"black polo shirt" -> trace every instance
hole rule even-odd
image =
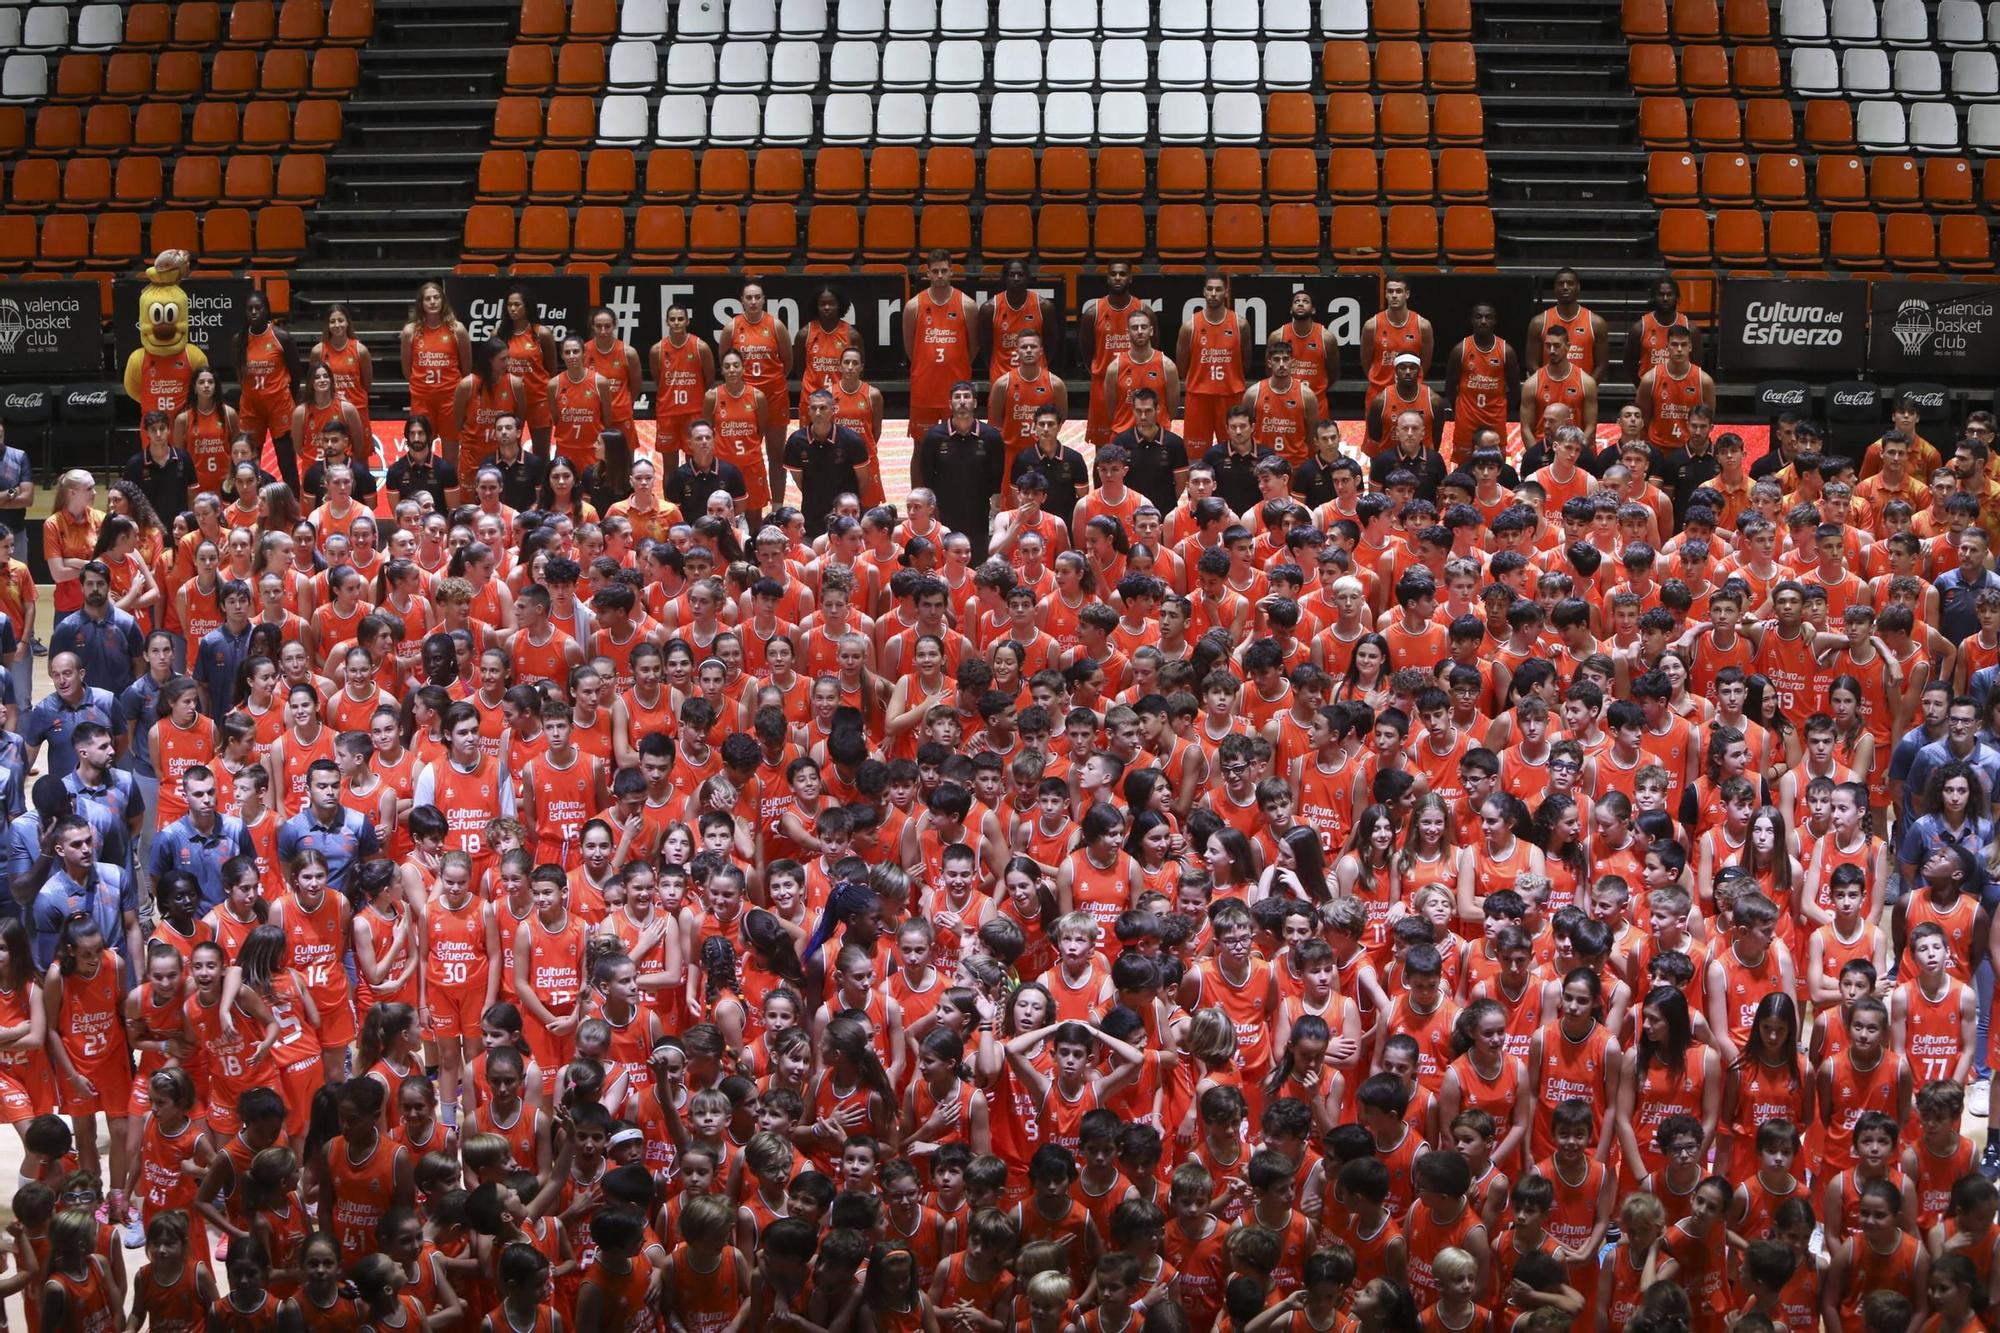
[[[546,462],[538,456],[523,451],[511,462],[504,461],[497,454],[482,464],[482,469],[490,467],[500,471],[502,478],[502,499],[505,504],[519,511],[535,508],[539,503],[540,495],[547,468]]]
[[[353,499],[364,502],[372,502],[378,490],[378,484],[372,469],[357,461],[350,455],[346,463],[354,476]],[[324,502],[326,490],[325,476],[326,466],[323,460],[310,465],[303,476],[303,487],[311,498],[315,506]]]
[[[1258,462],[1273,455],[1273,450],[1255,445],[1249,453],[1233,453],[1225,443],[1210,448],[1202,460],[1214,469],[1217,485],[1216,493],[1239,516],[1248,516],[1259,502],[1261,491],[1257,482],[1255,469]]]
[[[430,465],[419,466],[407,455],[393,463],[387,470],[386,488],[400,498],[422,493],[431,495],[437,510],[442,511],[448,508],[447,491],[458,489],[459,481],[456,465],[439,457],[433,450]]]
[[[1417,456],[1404,456],[1395,446],[1384,450],[1372,460],[1369,471],[1370,480],[1378,488],[1385,487],[1388,477],[1396,470],[1408,470],[1417,477],[1416,498],[1435,502],[1439,485],[1446,471],[1443,459],[1436,449],[1427,447]]]
[[[1117,435],[1112,442],[1128,452],[1131,461],[1125,483],[1146,497],[1164,516],[1171,513],[1180,496],[1175,476],[1189,467],[1190,463],[1184,439],[1170,430],[1158,428],[1150,439],[1141,436],[1136,426]]]
[[[1009,481],[1016,483],[1031,470],[1040,472],[1048,481],[1048,494],[1043,507],[1067,525],[1078,501],[1089,488],[1089,472],[1080,452],[1068,446],[1060,446],[1056,456],[1043,456],[1037,448],[1030,448],[1017,456],[1011,470]]]
[[[683,461],[667,479],[663,496],[679,508],[684,516],[699,516],[706,512],[707,498],[717,490],[725,491],[740,501],[747,495],[747,487],[741,472],[733,463],[713,458],[708,468],[698,468],[690,461]]]
[[[948,419],[929,428],[917,447],[923,483],[937,496],[937,517],[947,530],[964,533],[971,542],[974,564],[985,560],[989,546],[992,503],[999,494],[1005,479],[1005,442],[997,429],[977,419],[971,432],[954,432]]]
[[[859,492],[858,468],[870,459],[866,442],[852,430],[836,424],[830,437],[813,437],[808,427],[794,431],[786,442],[783,458],[786,469],[797,473],[801,492],[801,508],[809,535],[823,533],[836,496],[844,492]]]
[[[123,468],[123,478],[132,482],[144,493],[163,523],[170,525],[174,517],[189,509],[188,488],[196,482],[195,468],[189,453],[171,446],[166,463],[155,462],[149,449],[143,448],[129,459]]]

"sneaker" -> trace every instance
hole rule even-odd
[[[145,1243],[144,1229],[138,1220],[134,1218],[125,1222],[117,1229],[126,1249],[142,1248]]]
[[[44,642],[37,636],[31,636],[30,650],[32,656],[43,657],[48,656],[48,651]]]
[[[1975,1080],[1967,1090],[1965,1110],[1973,1118],[1983,1120],[1989,1114],[1991,1091],[1991,1080],[1987,1077],[1982,1077]]]
[[[1982,1157],[1978,1165],[1978,1169],[1989,1181],[2000,1181],[2000,1136],[1990,1136],[1985,1147]]]

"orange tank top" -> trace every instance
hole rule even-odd
[[[804,327],[804,362],[801,380],[802,393],[808,395],[820,388],[833,388],[841,377],[840,360],[847,347],[859,345],[851,325],[843,319],[830,331],[815,319]]]
[[[1464,427],[1480,426],[1504,429],[1507,412],[1505,376],[1505,365],[1508,348],[1505,340],[1495,337],[1491,348],[1482,350],[1472,336],[1467,336],[1460,344],[1460,376],[1454,419]]]
[[[190,405],[190,424],[188,433],[187,450],[193,462],[198,486],[204,491],[219,491],[229,471],[229,444],[226,419],[220,409],[205,411]]]
[[[859,382],[854,390],[845,389],[837,376],[824,385],[835,398],[835,424],[854,432],[873,450],[876,443],[876,432],[870,387],[866,382]]]
[[[333,1231],[340,1243],[343,1256],[349,1262],[376,1250],[376,1226],[396,1198],[396,1159],[401,1150],[384,1133],[380,1135],[358,1162],[353,1160],[347,1140],[339,1135],[330,1140],[326,1149],[330,1189],[334,1192]]]
[[[599,389],[600,377],[588,371],[582,381],[572,380],[566,372],[556,378],[557,390],[553,423],[553,440],[559,455],[594,454],[601,431],[605,424],[600,418]]]
[[[938,302],[927,288],[912,298],[917,313],[914,346],[908,349],[911,371],[911,396],[913,404],[940,406],[947,404],[952,384],[971,379],[970,334],[964,316],[964,297],[954,289],[942,303]]]
[[[1579,305],[1574,316],[1564,317],[1557,306],[1552,306],[1543,313],[1543,333],[1560,326],[1568,335],[1568,359],[1570,364],[1584,371],[1590,371],[1595,364],[1595,349],[1592,312],[1587,308]]]
[[[1296,324],[1289,320],[1277,328],[1274,335],[1283,339],[1292,351],[1292,375],[1308,386],[1323,405],[1328,380],[1326,338],[1326,327],[1314,322],[1307,333],[1298,332]]]
[[[1189,396],[1240,396],[1244,390],[1240,323],[1234,311],[1225,309],[1222,320],[1212,320],[1204,308],[1190,320],[1188,326],[1192,331],[1190,349],[1192,365],[1187,378],[1186,391]]]
[[[1670,450],[1684,448],[1689,435],[1688,418],[1691,408],[1702,401],[1701,371],[1691,366],[1683,376],[1673,377],[1663,363],[1657,367],[1653,380],[1654,415],[1648,426],[1648,439],[1657,449]]]
[[[416,331],[411,344],[412,390],[434,394],[451,389],[460,379],[460,362],[457,332],[451,325],[428,326],[420,325]]]
[[[612,407],[614,421],[623,422],[631,419],[633,411],[632,386],[628,383],[629,369],[626,344],[615,338],[610,349],[601,348],[594,338],[584,344],[584,361],[587,368],[610,382],[613,386]]]
[[[509,336],[506,342],[507,371],[521,380],[531,404],[543,401],[551,374],[544,361],[541,343],[541,330],[532,326]]]
[[[325,342],[319,345],[319,358],[332,375],[337,393],[342,400],[355,408],[365,421],[368,417],[368,396],[362,382],[361,369],[361,344],[351,339],[343,347],[335,348]]]
[[[1054,401],[1054,387],[1048,372],[1045,367],[1038,378],[1030,379],[1018,370],[1009,372],[1006,416],[998,424],[1010,458],[1030,447],[1033,437],[1033,420],[1040,408]]]
[[[734,1320],[746,1296],[741,1287],[741,1275],[738,1269],[739,1253],[733,1246],[724,1246],[714,1271],[704,1273],[694,1270],[685,1242],[676,1246],[671,1257],[676,1315],[686,1333],[719,1333]]]
[[[787,400],[787,383],[780,349],[785,330],[768,311],[754,323],[741,313],[733,318],[731,326],[731,348],[743,358],[745,379],[752,387],[763,390],[768,400],[775,404]]]
[[[1310,458],[1313,442],[1307,437],[1305,405],[1301,382],[1295,376],[1292,385],[1282,392],[1274,388],[1269,380],[1261,381],[1256,388],[1253,413],[1253,435],[1258,445],[1271,450],[1296,468]]]
[[[1031,332],[1041,337],[1044,333],[1046,310],[1041,298],[1035,292],[1028,292],[1022,305],[1015,307],[1004,293],[993,300],[990,306],[994,341],[989,356],[989,380],[997,380],[1002,374],[1014,369],[1017,363],[1016,344],[1021,333]]]
[[[1396,357],[1405,353],[1422,356],[1422,326],[1420,318],[1413,312],[1406,310],[1402,325],[1392,322],[1385,309],[1375,317],[1376,357],[1367,367],[1368,383],[1368,396],[1371,400],[1389,389],[1394,382],[1394,362]]]
[[[1115,433],[1132,429],[1136,423],[1131,397],[1141,388],[1149,388],[1160,396],[1163,416],[1166,408],[1166,357],[1155,348],[1144,361],[1135,360],[1129,350],[1117,354],[1112,364],[1116,367],[1116,392],[1112,405],[1112,427]]]
[[[732,393],[726,385],[716,389],[716,457],[735,465],[748,476],[752,461],[763,459],[763,436],[758,424],[754,385],[749,384],[746,377],[746,385],[740,393]]]
[[[689,334],[678,346],[669,338],[663,339],[656,351],[655,375],[659,388],[657,415],[670,418],[691,416],[698,413],[707,385],[700,358],[701,341]]]

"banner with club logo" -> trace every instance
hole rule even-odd
[[[1881,281],[1872,284],[1872,312],[1869,369],[1887,382],[1910,379],[1991,381],[1995,365],[2000,365],[2000,287]]]
[[[1727,372],[1807,374],[1818,376],[1856,372],[1864,365],[1868,311],[1867,285],[1858,281],[1729,280],[1724,283],[1718,325],[1720,365]]]
[[[95,281],[12,281],[0,285],[0,377],[46,376],[99,372],[103,367],[102,307],[101,289]]]
[[[530,313],[537,324],[547,328],[558,341],[572,334],[588,338],[589,278],[582,276],[541,275],[517,277],[449,274],[444,280],[447,300],[467,329],[474,346],[499,335],[507,294],[519,289],[529,303]]]
[[[189,342],[200,348],[225,384],[233,379],[236,340],[245,328],[244,306],[254,286],[249,278],[191,278],[180,283],[188,298]],[[135,279],[114,283],[112,316],[116,363],[120,373],[129,354],[139,348],[139,298],[149,284]]]

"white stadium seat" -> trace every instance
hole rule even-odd
[[[1003,35],[1038,37],[1046,33],[1048,21],[1047,0],[1000,0],[998,15],[998,31]]]
[[[930,137],[934,142],[953,143],[972,143],[979,139],[982,129],[979,96],[974,92],[946,92],[934,96],[930,105]]]
[[[1311,0],[1264,0],[1262,7],[1262,31],[1269,38],[1305,38],[1311,34]]]
[[[30,53],[15,53],[7,56],[0,72],[0,99],[9,102],[22,102],[39,100],[47,95],[49,81],[47,59],[41,55]]]
[[[123,38],[124,6],[117,4],[99,3],[87,5],[79,12],[73,46],[85,50],[100,50],[116,47]]]
[[[1208,86],[1209,44],[1203,40],[1187,38],[1169,38],[1160,43],[1158,51],[1158,83],[1160,87],[1172,89],[1200,89]]]
[[[884,0],[839,0],[836,16],[836,31],[840,38],[880,38],[884,32]]]
[[[1987,154],[2000,153],[2000,104],[1979,104],[1968,108],[1967,125],[1967,144],[1973,151]]]
[[[943,88],[977,88],[984,82],[986,75],[984,44],[976,39],[949,39],[938,43],[933,62],[933,78],[936,86]]]
[[[816,132],[813,99],[808,92],[783,92],[767,96],[764,105],[763,138],[768,143],[803,144],[811,142]]]
[[[1253,88],[1258,86],[1261,76],[1261,61],[1257,43],[1249,40],[1228,39],[1215,41],[1210,48],[1210,84],[1219,88]]]
[[[1210,30],[1210,18],[1207,0],[1160,0],[1157,6],[1159,27],[1162,34],[1168,36],[1206,36]]]
[[[782,0],[779,12],[779,31],[782,36],[816,38],[824,35],[827,28],[827,0]]]
[[[725,15],[722,0],[678,0],[675,12],[674,36],[677,41],[708,41],[719,40],[723,34]]]
[[[768,39],[774,36],[777,30],[776,0],[729,0],[727,31],[731,37]]]
[[[669,45],[664,87],[669,91],[697,93],[713,91],[716,81],[717,47],[709,43],[688,42]]]
[[[1050,31],[1056,35],[1085,36],[1094,37],[1099,31],[1099,20],[1096,0],[1060,0],[1050,7]]]
[[[1834,96],[1840,92],[1840,72],[1838,56],[1828,47],[1798,47],[1791,52],[1790,84],[1793,90],[1801,96]]]
[[[1929,17],[1922,0],[1883,0],[1880,18],[1882,39],[1893,45],[1925,46],[1930,42]]]
[[[21,44],[26,48],[49,50],[65,47],[69,44],[69,10],[61,5],[39,4],[26,13]]]
[[[888,11],[887,28],[890,33],[906,37],[924,37],[934,35],[938,30],[938,6],[936,0],[890,0]]]
[[[1100,30],[1111,37],[1145,36],[1151,29],[1151,12],[1146,0],[1103,0],[1100,16]]]
[[[1100,141],[1106,143],[1141,143],[1146,141],[1150,127],[1148,108],[1144,93],[1136,91],[1110,91],[1101,95],[1097,107],[1097,128]]]
[[[835,43],[828,64],[827,82],[830,88],[837,90],[869,91],[881,82],[881,48],[876,42],[864,40],[842,40]]]
[[[926,90],[933,84],[931,47],[927,41],[898,40],[887,43],[882,49],[882,83],[884,88],[898,90]]]
[[[21,46],[23,21],[21,9],[0,9],[0,51]]]
[[[1098,52],[1098,82],[1105,88],[1143,88],[1150,82],[1150,62],[1146,42],[1137,38],[1114,38],[1104,41]]]
[[[620,34],[627,37],[656,39],[665,37],[669,28],[667,0],[623,0],[620,12]]]
[[[1209,136],[1209,102],[1203,93],[1191,91],[1170,91],[1161,94],[1157,109],[1157,130],[1162,143],[1205,143]]]
[[[968,37],[983,37],[987,32],[990,20],[988,7],[984,0],[943,0],[940,8],[939,31],[947,36]]]
[[[700,144],[707,137],[707,98],[696,94],[667,93],[660,98],[655,134],[656,143],[692,146]],[[616,98],[605,98],[607,105]]]
[[[1842,51],[1842,83],[1848,94],[1867,97],[1888,95],[1891,81],[1890,67],[1886,51],[1871,47],[1856,47]]]
[[[1900,50],[1894,56],[1894,82],[1897,93],[1904,96],[1927,97],[1940,95],[1942,88],[1942,71],[1937,52],[1930,50]]]
[[[927,137],[927,94],[915,91],[891,91],[881,94],[876,107],[875,138],[881,143],[920,143]]]
[[[1037,143],[1041,136],[1041,102],[1035,93],[1027,91],[1003,91],[994,94],[989,105],[989,134],[994,143]]]
[[[866,92],[834,92],[827,96],[821,110],[821,136],[826,142],[841,144],[866,142],[874,132],[874,112],[872,98]]]
[[[1945,102],[1916,102],[1909,107],[1909,134],[1911,145],[1916,151],[1932,153],[1957,153],[1961,145],[1957,109]]]
[[[1262,81],[1266,87],[1274,89],[1309,89],[1312,85],[1314,59],[1310,45],[1304,41],[1268,40],[1263,48]]]
[[[634,94],[613,94],[604,98],[599,109],[598,139],[599,143],[632,145],[644,142],[650,131],[650,108],[646,97]],[[694,102],[699,107],[700,99],[695,97]],[[698,124],[696,128],[697,136],[702,126]]]
[[[658,47],[654,42],[634,40],[623,40],[613,43],[609,55],[607,77],[607,85],[614,89],[644,89],[653,87],[659,80],[659,60]]]
[[[1210,31],[1218,37],[1256,37],[1261,31],[1259,8],[1253,0],[1222,0],[1212,8],[1210,19]]]
[[[1043,109],[1044,138],[1053,143],[1090,143],[1096,136],[1096,109],[1090,92],[1066,90],[1049,93]]]
[[[1985,28],[1983,15],[1977,0],[1940,0],[1937,15],[1937,34],[1939,43],[1950,46],[1978,46],[1985,44]]]
[[[762,102],[755,93],[724,93],[714,97],[711,104],[709,137],[712,142],[730,145],[748,145],[762,138]]]
[[[1043,86],[1043,45],[1037,38],[1001,38],[994,48],[993,81],[997,89],[1035,89]]]
[[[1874,0],[1832,0],[1830,34],[1834,41],[1843,43],[1872,42],[1879,38],[1879,25]]]
[[[1082,38],[1059,38],[1050,42],[1045,55],[1045,81],[1050,88],[1092,88],[1098,81],[1096,43]]]
[[[816,41],[779,41],[772,49],[770,67],[770,80],[772,88],[784,90],[809,90],[817,86],[821,77],[821,53]]]
[[[770,48],[762,41],[732,40],[723,45],[717,68],[717,82],[721,88],[734,90],[759,90],[770,86]]]
[[[1893,101],[1868,101],[1855,106],[1856,140],[1862,151],[1901,152],[1906,150],[1908,141],[1904,110],[1901,104]]]
[[[1782,0],[1780,16],[1780,30],[1783,37],[1792,41],[1825,42],[1828,37],[1828,18],[1824,0]]]
[[[1263,138],[1263,99],[1259,94],[1243,92],[1219,92],[1213,98],[1210,118],[1211,136],[1221,143],[1261,143]]]
[[[2000,95],[2000,62],[1991,50],[1955,52],[1952,62],[1952,95],[1961,98],[1992,98]]]

